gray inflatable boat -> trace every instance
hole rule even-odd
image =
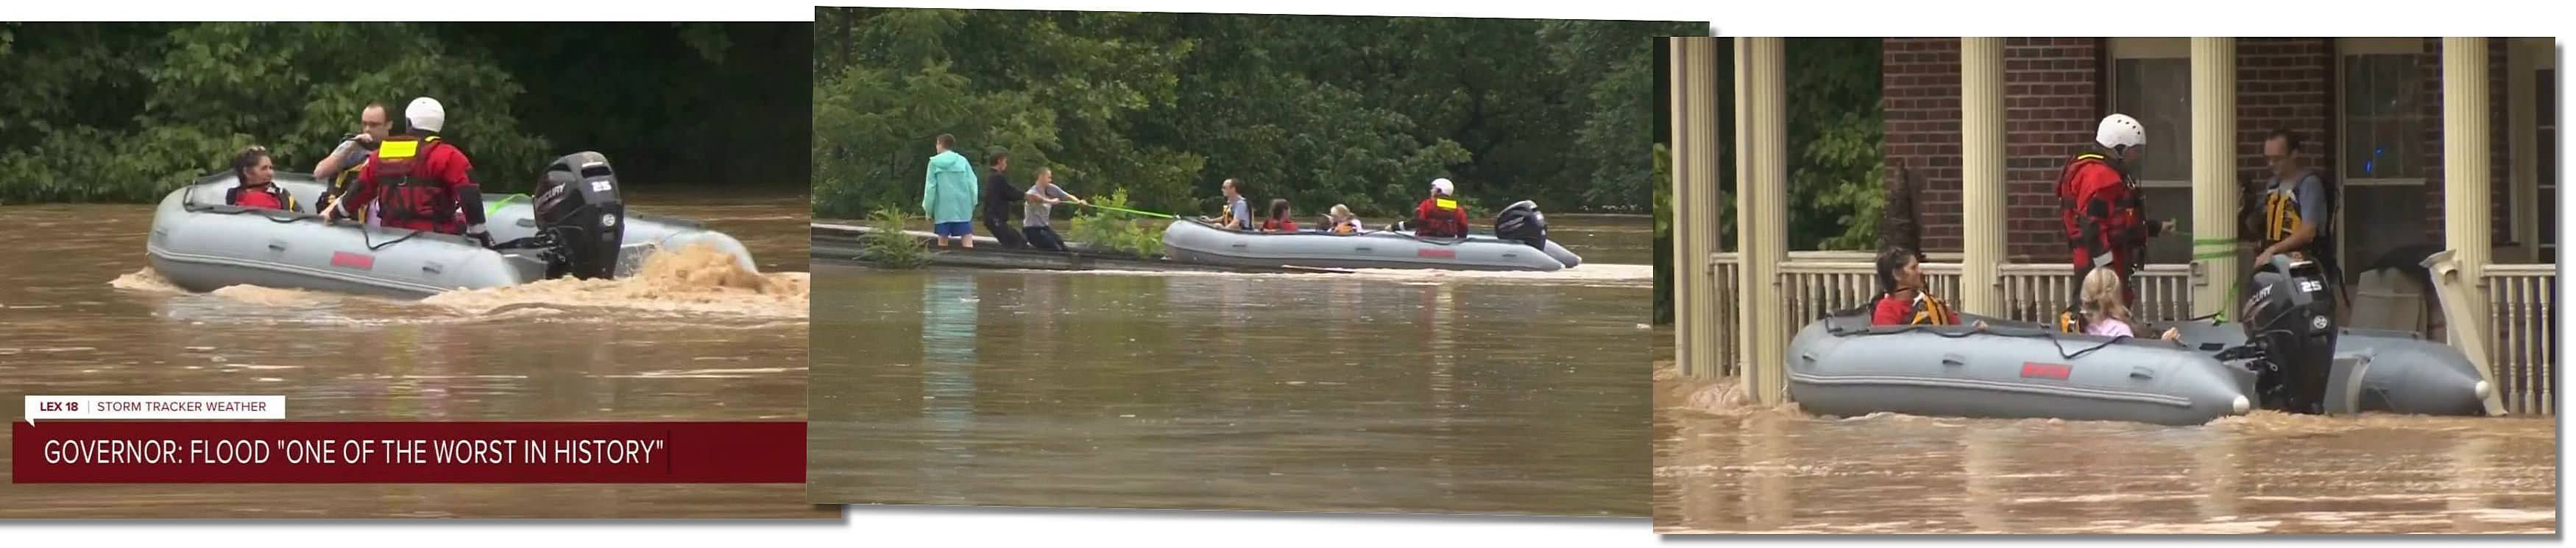
[[[2484,399],[2493,389],[2463,352],[2448,345],[2424,339],[2412,332],[2343,328],[2335,340],[2334,351],[2337,369],[2352,368],[2358,382],[2330,383],[2330,404],[2342,404],[2357,411],[2456,416],[2484,416]],[[2248,343],[2241,324],[2198,320],[2173,324],[2183,342],[2198,351],[2211,354]]]
[[[1962,326],[1870,326],[1867,314],[1846,314],[1814,321],[1799,332],[1788,347],[1788,391],[1803,410],[1822,415],[1855,416],[1884,412],[1929,416],[2131,421],[2170,425],[2193,425],[2252,411],[2253,371],[2228,365],[2207,354],[2162,341],[2059,333],[2035,326],[1988,319],[1989,331],[1973,332],[1976,317],[1963,315]]]
[[[416,298],[451,290],[509,286],[548,278],[551,265],[561,262],[541,249],[488,249],[465,237],[409,230],[362,226],[347,220],[327,225],[314,213],[242,208],[224,205],[225,191],[237,183],[229,171],[200,179],[169,194],[158,204],[146,247],[152,268],[176,285],[194,291],[209,291],[234,284]],[[620,243],[614,254],[613,276],[632,275],[652,253],[702,243],[735,256],[741,268],[757,272],[749,253],[738,240],[690,221],[622,214]],[[487,227],[496,242],[535,237],[540,231],[534,205],[524,196],[486,197]],[[324,185],[307,175],[280,172],[273,181],[309,210],[324,192]]]
[[[1540,247],[1479,234],[1460,239],[1418,238],[1407,232],[1371,231],[1348,235],[1308,230],[1295,233],[1265,233],[1227,230],[1193,220],[1181,219],[1168,224],[1163,237],[1165,254],[1174,260],[1252,267],[1354,268],[1555,271],[1580,264],[1581,258],[1550,240]]]

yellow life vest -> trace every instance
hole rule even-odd
[[[1913,304],[1914,312],[1908,321],[1909,325],[1952,325],[1952,311],[1945,303],[1923,291],[1917,290]]]

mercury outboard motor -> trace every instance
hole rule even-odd
[[[2322,268],[2315,262],[2276,256],[2270,265],[2260,265],[2252,279],[2256,292],[2241,305],[2248,344],[2259,349],[2256,386],[2264,407],[2296,413],[2322,414],[2339,328],[2334,322],[2334,301],[2325,284]]]
[[[1495,232],[1500,239],[1517,241],[1539,249],[1546,249],[1547,237],[1546,225],[1543,215],[1533,201],[1525,200],[1513,203],[1502,210],[1496,217]]]
[[[569,275],[584,279],[613,277],[618,266],[622,243],[624,213],[613,168],[602,154],[584,151],[561,157],[546,168],[537,189],[534,201],[534,217],[538,230],[537,237],[550,246],[549,278]]]

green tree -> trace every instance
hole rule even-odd
[[[1221,180],[1237,178],[1255,199],[1288,198],[1304,213],[1343,203],[1364,215],[1387,216],[1409,211],[1436,176],[1456,179],[1471,209],[1487,202],[1534,199],[1557,210],[1645,210],[1649,89],[1652,36],[1701,29],[1695,24],[1477,19],[828,8],[817,13],[815,185],[817,215],[846,216],[914,203],[930,136],[950,132],[977,162],[998,148],[1011,152],[1016,182],[1047,166],[1072,189],[1096,194],[1125,189],[1141,208],[1172,212],[1213,212]],[[1609,40],[1610,47],[1573,46],[1573,42]]]
[[[234,152],[252,143],[270,146],[282,171],[305,171],[353,130],[363,104],[383,101],[396,120],[412,97],[437,97],[449,111],[443,135],[473,157],[477,179],[493,192],[526,191],[545,162],[574,151],[595,150],[610,155],[630,188],[677,180],[696,185],[803,180],[805,147],[777,145],[802,142],[809,119],[803,109],[779,106],[778,97],[805,92],[810,45],[800,33],[777,38],[783,23],[628,24],[372,23],[0,23],[0,69],[14,78],[12,93],[0,97],[0,201],[148,201],[197,176],[222,170]]]

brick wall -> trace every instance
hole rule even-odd
[[[2510,124],[2506,123],[2508,103],[2506,44],[2504,39],[2488,38],[2487,45],[2489,88],[2489,173],[2491,219],[2490,240],[2493,245],[2504,245],[2511,238],[2510,179]],[[2425,194],[2426,220],[2425,234],[2430,243],[2445,243],[2444,203],[2447,195],[2443,186],[2446,178],[2442,164],[2445,142],[2442,134],[2443,88],[2441,81],[2441,39],[2425,38],[2419,67],[2424,75],[2424,101],[2426,139],[2424,175],[2428,185]]]
[[[2062,255],[2062,238],[2056,234],[2053,185],[2063,163],[2089,141],[2104,97],[2100,40],[2084,38],[2011,38],[2005,42],[2006,174],[2007,251],[2017,259]],[[1961,249],[1961,186],[1959,43],[1956,38],[1886,39],[1882,54],[1886,136],[1882,151],[1889,162],[1914,167],[1924,178],[1922,210],[1927,250],[1954,252]]]
[[[2340,148],[2333,146],[2333,52],[2331,39],[2315,38],[2290,39],[2240,39],[2237,44],[2237,142],[2239,181],[2253,181],[2269,175],[2269,166],[2262,156],[2262,143],[2274,129],[2287,128],[2299,133],[2304,141],[2302,151],[2310,166],[2336,167]]]
[[[2054,260],[2063,255],[2052,186],[2063,163],[2089,141],[2108,101],[2106,41],[2094,38],[2012,38],[2005,45],[2007,241],[2012,261]],[[1883,153],[1889,163],[1909,166],[1923,176],[1922,214],[1925,248],[1934,252],[1960,251],[1961,185],[1959,44],[1957,38],[1892,38],[1883,41],[1883,104],[1887,121]],[[2260,144],[2272,129],[2288,127],[2305,135],[2313,166],[2337,166],[2338,144],[2335,140],[2335,48],[2331,38],[2240,39],[2237,44],[2238,180],[2250,180],[2267,172]],[[2421,65],[2425,77],[2427,238],[2441,242],[2440,40],[2426,38]],[[2502,41],[2490,41],[2492,169],[2495,241],[2502,244],[2509,233],[2505,67]]]
[[[1961,159],[1959,42],[1954,38],[1885,39],[1882,48],[1882,80],[1885,133],[1881,150],[1888,163],[1912,167],[1923,178],[1917,203],[1924,228],[1924,246],[1931,251],[1956,251],[1961,248],[1960,217]]]

